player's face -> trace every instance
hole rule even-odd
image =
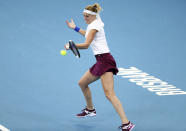
[[[91,15],[86,13],[83,13],[84,19],[87,24],[90,24],[94,19],[95,21],[96,17],[95,15]]]

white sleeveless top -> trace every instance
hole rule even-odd
[[[104,29],[102,25],[101,25],[97,19],[95,20],[91,23],[88,25],[85,36],[86,38],[91,29],[95,29],[99,32],[96,33],[94,38],[90,46],[91,46],[92,50],[94,54],[94,55],[106,53],[109,53],[110,51],[108,47],[105,35]]]

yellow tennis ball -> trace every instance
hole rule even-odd
[[[65,56],[66,55],[66,51],[65,50],[61,50],[60,53],[61,55]]]

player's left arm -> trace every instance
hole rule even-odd
[[[84,36],[85,36],[86,32],[86,31],[80,28],[79,33]]]
[[[77,48],[80,49],[88,49],[95,36],[95,35],[97,32],[97,30],[95,29],[91,29],[93,30],[90,30],[88,34],[84,43],[76,44]]]

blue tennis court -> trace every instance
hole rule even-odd
[[[79,43],[84,42],[84,38],[80,35],[68,28],[65,21],[73,18],[76,24],[85,30],[87,26],[83,19],[82,11],[88,5],[97,2],[102,6],[103,10],[101,14],[102,19],[105,24],[105,31],[108,44],[112,54],[116,60],[119,71],[118,75],[114,77],[115,83],[115,92],[121,101],[126,113],[127,117],[136,125],[133,131],[186,131],[186,63],[186,0],[127,0],[105,1],[99,0],[95,1],[89,0],[84,1],[78,0],[26,0],[0,0],[0,102],[0,130],[3,131],[3,127],[13,131],[117,131],[117,128],[121,123],[120,119],[111,104],[106,98],[100,80],[90,85],[94,104],[97,112],[97,116],[93,118],[85,118],[80,119],[75,117],[85,106],[84,97],[78,85],[80,77],[96,62],[90,47],[88,50],[80,50],[81,58],[77,59],[69,50],[66,56],[60,55],[60,50],[64,49],[64,45],[70,40]]]

